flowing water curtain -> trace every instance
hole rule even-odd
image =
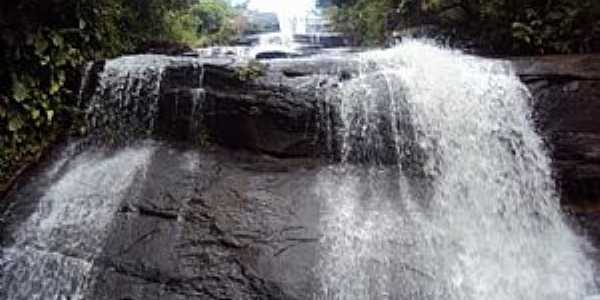
[[[359,58],[363,63],[363,73],[351,81],[344,82],[340,92],[343,123],[342,163],[322,173],[317,189],[325,203],[321,223],[323,234],[320,264],[317,268],[322,284],[320,299],[579,299],[594,292],[592,264],[583,253],[583,240],[572,232],[563,219],[551,174],[550,160],[530,120],[529,94],[506,63],[473,57],[418,41],[407,41],[394,49],[369,52]]]
[[[63,160],[59,160],[47,170],[46,176],[56,176],[55,181],[42,196],[36,209],[17,229],[11,236],[12,243],[9,247],[1,249],[0,266],[3,275],[0,279],[0,295],[5,299],[86,299],[87,289],[93,284],[91,274],[95,260],[100,253],[105,242],[111,222],[123,199],[136,193],[136,183],[144,179],[147,167],[156,147],[150,144],[129,148],[110,154],[99,151],[89,150],[77,156],[65,166]],[[65,169],[63,174],[56,172],[56,168]]]

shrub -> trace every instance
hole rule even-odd
[[[29,0],[25,1],[3,1],[0,5],[0,88],[0,185],[22,165],[35,159],[44,148],[66,129],[77,114],[77,91],[81,66],[85,61],[112,56],[131,51],[143,41],[154,37],[174,35],[168,28],[167,11],[186,6],[182,1],[143,0],[132,1],[118,0],[59,0],[53,1]]]
[[[507,55],[522,55],[560,53],[578,53],[600,51],[600,2],[595,0],[445,0],[375,0],[375,2],[363,0],[337,1],[340,8],[335,10],[333,19],[337,28],[350,34],[357,34],[365,38],[358,39],[359,43],[368,45],[373,43],[382,44],[387,31],[400,31],[411,28],[427,26],[435,28],[433,33],[460,45],[473,47],[488,53]],[[367,2],[375,4],[369,6]]]

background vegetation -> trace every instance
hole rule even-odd
[[[336,0],[337,9],[332,10],[332,16],[337,29],[352,35],[356,43],[364,45],[383,44],[390,36],[393,31],[406,33],[419,28],[437,37],[444,38],[452,43],[476,49],[490,54],[507,55],[523,55],[569,53],[582,53],[600,51],[600,1],[594,0],[417,0]]]
[[[149,44],[157,41],[182,42],[193,46],[227,42],[235,34],[229,22],[233,15],[232,9],[225,0],[23,0],[19,1],[0,1],[0,107],[0,191],[4,189],[7,180],[23,166],[37,158],[50,143],[67,131],[78,115],[77,100],[77,91],[83,64],[87,61],[141,51]]]

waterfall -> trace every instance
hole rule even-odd
[[[507,62],[470,56],[423,41],[408,40],[393,48],[343,56],[343,60],[322,60],[323,72],[312,77],[301,72],[280,73],[287,63],[265,65],[266,75],[250,84],[240,83],[235,72],[239,64],[210,66],[213,61],[152,55],[129,56],[107,61],[100,73],[81,79],[92,86],[81,93],[91,137],[68,143],[61,155],[34,172],[38,175],[18,185],[0,216],[0,299],[180,299],[229,298],[234,299],[397,300],[595,300],[594,263],[587,257],[588,243],[574,232],[562,213],[546,147],[533,126],[530,94]],[[287,139],[289,135],[307,135],[289,146],[303,148],[306,139],[322,141],[322,158],[274,156],[263,153],[236,150],[216,145],[202,149],[190,144],[204,134],[239,139],[265,134],[269,140]],[[117,275],[106,274],[116,267],[111,254],[135,248],[136,252],[119,257]],[[158,136],[166,139],[160,142],[146,140]],[[122,141],[114,144],[101,137]],[[332,68],[345,68],[338,75]],[[212,131],[210,122],[219,123]]]
[[[179,58],[156,55],[140,55],[123,57],[107,61],[98,76],[98,84],[88,99],[81,99],[86,108],[86,120],[92,138],[71,141],[58,159],[28,185],[27,189],[32,188],[41,192],[19,192],[17,198],[13,200],[17,208],[3,214],[26,219],[14,224],[7,231],[9,236],[2,236],[4,245],[0,250],[0,299],[86,299],[87,289],[93,284],[92,271],[96,258],[100,255],[115,215],[124,199],[135,197],[144,183],[146,170],[150,164],[158,143],[144,140],[161,125],[166,128],[196,117],[203,96],[202,90],[196,87],[202,79],[198,61],[188,58]],[[175,81],[181,86],[189,86],[188,98],[179,95],[186,91],[169,85]],[[82,81],[85,89],[90,80],[91,75],[86,73]],[[162,98],[166,107],[162,112],[159,105]],[[104,147],[117,141],[120,147]],[[190,126],[196,125],[197,118],[190,121]],[[19,207],[32,203],[35,207]],[[183,78],[178,72],[182,72],[189,77]],[[96,142],[102,146],[94,149]],[[91,65],[87,69],[88,73],[93,69]],[[186,126],[178,126],[179,132]]]
[[[296,0],[298,1],[268,3],[269,8],[277,15],[279,26],[279,32],[272,34],[268,34],[262,35],[259,41],[259,47],[271,47],[275,45],[280,45],[292,49],[295,44],[294,35],[299,34],[306,34],[308,31],[307,19],[310,14],[316,7],[315,0]],[[267,4],[257,1],[256,5],[263,4],[256,8],[264,9]]]
[[[507,63],[470,56],[418,41],[407,41],[392,49],[367,52],[359,56],[361,73],[350,81],[340,82],[341,87],[334,96],[341,104],[342,127],[338,134],[343,143],[341,151],[342,162],[321,172],[316,189],[322,199],[320,258],[316,269],[321,287],[318,299],[408,299],[505,300],[509,299],[570,300],[583,299],[594,292],[593,265],[584,253],[585,242],[571,230],[562,216],[550,166],[550,161],[542,140],[535,132],[531,118],[530,95]]]
[[[159,102],[161,93],[171,88],[162,86],[165,74],[171,68],[180,64],[188,64],[199,70],[199,63],[191,58],[161,56],[163,55],[134,55],[108,60],[99,76],[98,85],[91,98],[85,101],[87,128],[96,134],[115,141],[124,141],[134,137],[140,137],[154,132],[157,128],[157,122],[159,115]],[[176,78],[182,81],[182,86],[191,81],[201,81],[200,75],[196,78]],[[194,75],[193,70],[187,75]]]

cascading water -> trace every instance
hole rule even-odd
[[[258,48],[269,48],[278,45],[285,47],[289,49],[293,49],[295,45],[294,38],[294,34],[307,34],[307,20],[308,16],[315,7],[315,0],[299,0],[291,2],[282,2],[276,3],[271,8],[276,15],[279,23],[279,31],[271,34],[265,34],[260,37]]]
[[[193,59],[170,57],[159,55],[138,55],[136,56],[127,56],[107,61],[99,77],[99,85],[90,100],[86,99],[88,126],[92,131],[99,128],[102,132],[98,134],[110,135],[114,139],[126,140],[129,136],[134,135],[138,136],[153,132],[156,128],[159,110],[159,98],[161,91],[161,85],[164,73],[168,67],[183,63],[195,63],[199,69],[199,63]]]
[[[119,150],[109,149],[95,149],[81,141],[73,141],[57,161],[37,180],[29,184],[46,190],[35,200],[37,193],[25,193],[26,199],[16,199],[16,205],[36,201],[36,206],[26,220],[11,229],[0,253],[0,299],[86,299],[86,289],[93,284],[90,274],[95,260],[104,245],[114,215],[126,197],[134,197],[138,191],[137,182],[144,182],[144,175],[157,146],[153,141],[138,141],[147,137],[147,133],[155,130],[159,112],[159,99],[163,74],[168,67],[190,59],[148,55],[124,57],[107,61],[98,79],[98,85],[90,99],[82,99],[87,106],[88,126],[100,143],[108,142],[107,137],[116,142],[127,145]],[[82,84],[87,85],[90,77],[87,73]],[[200,94],[193,99],[201,99]],[[191,114],[197,109],[192,107]],[[10,210],[5,215],[12,215]],[[91,72],[91,66],[86,69]],[[176,98],[174,104],[177,110]]]
[[[125,149],[111,155],[98,151],[86,151],[65,165],[63,160],[56,161],[56,167],[66,169],[57,173],[54,167],[48,170],[47,175],[55,180],[41,198],[34,213],[11,234],[12,244],[7,248],[2,249],[0,260],[0,295],[2,299],[85,299],[86,286],[90,284],[88,274],[91,270],[95,258],[102,247],[112,217],[125,196],[135,194],[134,182],[144,177],[145,167],[149,162],[154,150],[153,145],[145,145]]]
[[[393,49],[369,52],[359,56],[363,71],[354,79],[344,82],[337,97],[341,102],[342,130],[342,163],[321,173],[316,189],[324,200],[321,222],[322,233],[320,262],[316,269],[322,288],[317,299],[433,299],[480,300],[535,299],[554,300],[583,299],[594,292],[593,266],[584,253],[585,242],[572,232],[563,219],[551,174],[550,163],[541,139],[533,130],[528,92],[506,63],[469,56],[417,41],[407,41]]]

